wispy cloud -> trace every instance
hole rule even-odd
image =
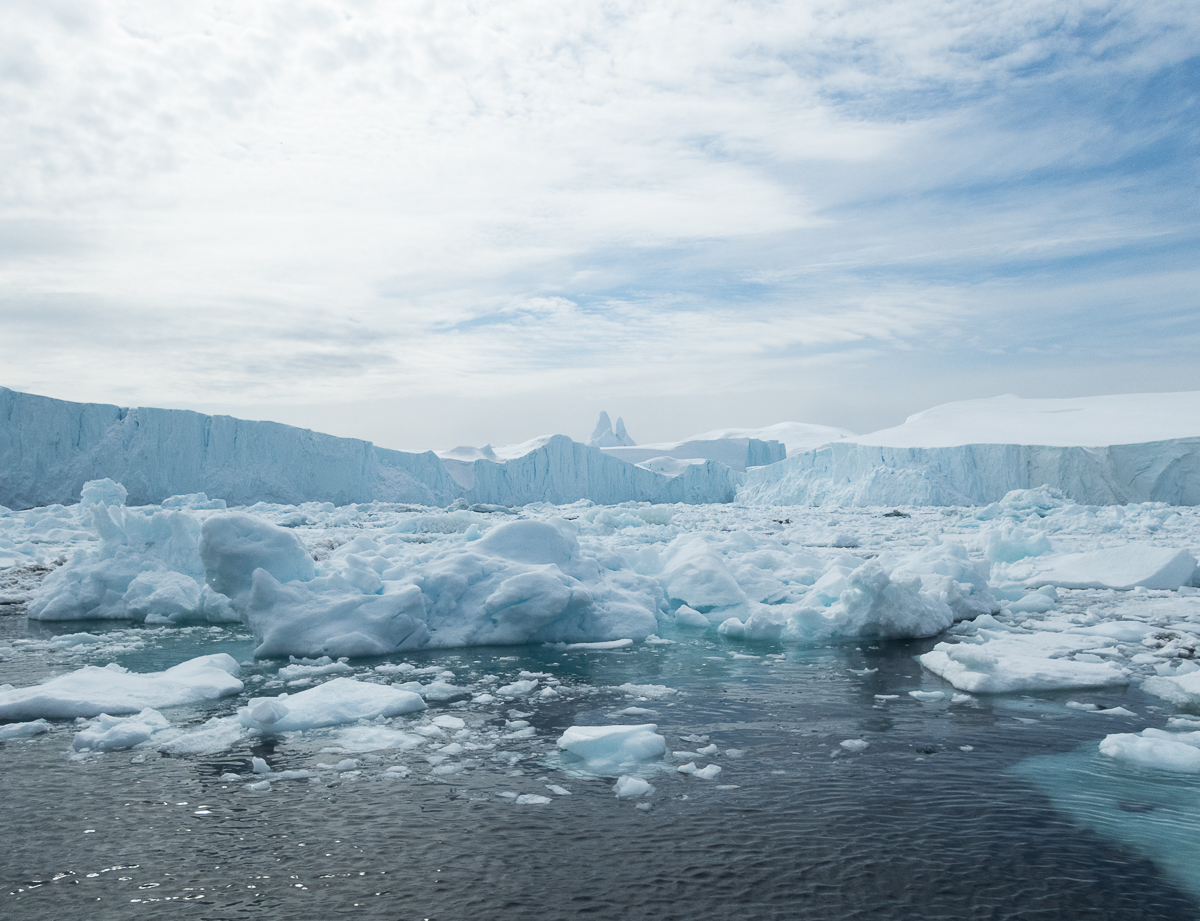
[[[447,408],[487,400],[514,439],[550,422],[538,407],[574,400],[585,423],[604,401],[663,437],[782,412],[865,430],[936,401],[1002,389],[1043,393],[1193,386],[1187,320],[1200,313],[1197,79],[1200,14],[1187,2],[915,2],[462,3],[270,2],[237,5],[9,0],[0,11],[0,297],[5,383],[69,398],[236,407],[346,405],[358,433],[388,443],[474,437],[447,424]],[[1121,355],[1129,384],[1094,373],[1095,354]],[[378,421],[378,401],[391,399],[404,424]]]

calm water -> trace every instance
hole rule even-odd
[[[542,648],[466,650],[403,657],[416,665],[447,665],[465,682],[481,675],[543,670],[595,693],[525,708],[539,736],[519,750],[518,776],[490,763],[445,779],[432,775],[420,756],[406,755],[414,774],[403,780],[382,780],[378,770],[402,757],[394,752],[357,755],[365,770],[356,776],[275,783],[267,794],[219,780],[225,771],[247,772],[251,755],[264,756],[276,770],[311,767],[328,740],[292,740],[205,757],[164,757],[154,752],[114,753],[75,763],[66,759],[74,727],[0,748],[5,794],[0,824],[5,919],[91,917],[466,919],[644,918],[957,919],[1196,919],[1198,904],[1146,858],[1147,848],[1114,832],[1133,822],[1156,822],[1184,842],[1195,839],[1197,812],[1163,809],[1168,802],[1086,760],[1104,732],[1141,730],[1152,702],[1135,690],[1085,697],[1143,713],[1137,720],[1082,714],[1063,707],[1068,695],[959,704],[917,702],[907,691],[942,687],[911,658],[934,642],[804,650],[724,645],[715,639],[582,654]],[[570,778],[546,762],[554,740],[569,725],[614,722],[613,711],[634,703],[656,710],[655,721],[673,749],[708,744],[679,738],[705,736],[722,748],[743,749],[743,758],[715,757],[725,770],[714,782],[664,772],[648,812],[613,797],[611,781]],[[118,659],[138,671],[162,667],[203,652],[226,651],[247,659],[247,637],[146,632],[153,642]],[[0,680],[22,685],[55,664],[53,658],[31,656],[0,663]],[[611,689],[624,682],[664,684],[685,692],[671,700],[635,701]],[[545,805],[517,806],[497,795],[507,790],[544,793],[546,782],[573,790]],[[234,711],[245,696],[184,715],[197,720]],[[0,643],[28,633],[23,619],[4,618]],[[853,737],[871,742],[865,754],[849,754],[837,744]],[[1106,789],[1072,810],[1069,793]],[[732,652],[787,655],[781,660],[734,658]]]

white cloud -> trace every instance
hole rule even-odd
[[[9,0],[0,22],[0,314],[10,343],[4,383],[67,397],[197,405],[370,400],[399,392],[463,400],[481,391],[530,401],[574,392],[582,402],[604,387],[644,393],[758,392],[808,381],[814,367],[865,394],[881,356],[970,344],[970,329],[988,325],[1005,346],[1005,295],[1072,289],[1068,280],[1002,277],[1013,260],[1069,258],[1180,232],[1155,188],[1135,191],[1105,168],[1154,140],[1122,129],[1102,108],[1055,104],[1057,87],[1094,81],[1098,92],[1174,65],[1193,54],[1200,18],[1189,3],[845,2],[499,4],[344,2],[77,3]]]

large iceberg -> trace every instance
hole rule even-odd
[[[473,463],[454,456],[389,450],[358,439],[340,438],[280,424],[176,410],[75,403],[0,388],[0,506],[27,508],[75,501],[86,481],[110,478],[126,486],[131,504],[139,505],[202,493],[226,504],[332,502],[338,505],[379,501],[445,506],[457,499],[510,506],[536,502],[564,503],[584,499],[599,503],[642,501],[707,503],[731,501],[739,481],[737,473],[718,463],[702,464],[674,477],[633,466],[560,435],[537,440],[521,452],[491,461],[482,452]]]
[[[841,440],[747,473],[737,500],[753,504],[844,505],[987,505],[1012,491],[1051,486],[1077,502],[1093,505],[1156,501],[1177,505],[1200,505],[1200,392],[1166,394],[1139,394],[1069,400],[1023,400],[1011,396],[949,404],[919,413],[897,428]]]
[[[215,516],[206,522],[201,547],[209,584],[229,589],[258,640],[256,656],[373,656],[414,648],[607,640],[645,637],[655,632],[662,594],[658,584],[626,567],[620,557],[594,555],[581,547],[571,522],[518,520],[494,526],[482,538],[426,545],[403,542],[382,543],[363,536],[335,553],[316,570],[301,563],[302,550],[284,548],[289,531],[242,515]],[[210,535],[224,546],[245,546],[257,555],[254,560],[208,548]],[[244,540],[241,530],[265,535],[272,529],[280,533],[276,539]],[[272,553],[264,558],[258,547],[272,544]],[[255,559],[272,565],[253,567]]]

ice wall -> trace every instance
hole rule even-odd
[[[0,504],[21,508],[77,501],[85,481],[107,477],[127,486],[130,505],[157,503],[173,495],[202,492],[236,505],[265,501],[291,504],[316,500],[340,504],[376,500],[444,505],[457,496],[459,491],[434,454],[419,455],[377,448],[369,442],[336,437],[276,423],[251,421],[186,411],[149,408],[123,409],[113,405],[74,403],[0,388]]]
[[[84,482],[108,477],[126,486],[130,505],[156,504],[171,496],[201,492],[236,506],[262,501],[291,504],[326,500],[341,505],[358,502],[383,501],[443,506],[461,497],[471,501],[515,506],[537,501],[564,503],[584,499],[606,504],[633,501],[731,502],[740,476],[717,463],[698,464],[675,479],[639,468],[562,436],[551,437],[528,453],[504,462],[443,460],[431,452],[420,454],[385,449],[357,439],[340,438],[290,426],[185,411],[69,402],[0,388],[0,506],[23,508],[76,502]]]
[[[981,505],[1000,500],[1008,491],[1050,485],[1078,503],[1092,505],[1155,501],[1176,505],[1200,505],[1200,436],[1145,443],[1093,447],[1002,444],[980,444],[930,448],[874,446],[840,441],[749,472],[736,500],[750,504],[849,505]]]
[[[509,505],[522,505],[536,501],[566,503],[585,497],[599,504],[614,504],[625,501],[678,502],[696,503],[732,501],[742,476],[722,464],[711,462],[693,465],[678,477],[666,477],[610,456],[605,451],[575,442],[566,436],[556,435],[529,453],[501,464],[484,460],[460,465],[455,475],[464,490],[463,495],[468,501]]]

